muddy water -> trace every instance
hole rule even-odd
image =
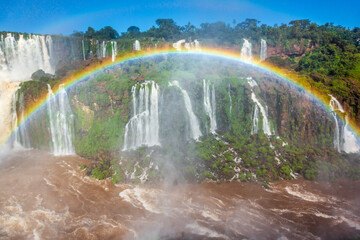
[[[0,239],[152,239],[330,239],[360,236],[360,183],[344,181],[331,184],[305,181],[301,179],[271,183],[269,191],[250,183],[227,183],[218,185],[212,183],[169,186],[165,185],[157,186],[142,185],[136,186],[123,184],[114,186],[107,181],[100,181],[84,176],[84,172],[78,167],[87,161],[78,157],[55,157],[47,153],[33,150],[19,151],[7,156],[1,156],[0,171]]]

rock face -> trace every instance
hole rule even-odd
[[[300,39],[299,41],[289,43],[288,45],[282,44],[278,44],[274,45],[268,44],[266,54],[267,52],[267,57],[276,56],[284,58],[291,57],[293,56],[298,57],[305,56],[305,52],[311,51],[312,48],[320,46],[318,44],[314,44],[309,41],[304,39]],[[261,44],[257,43],[258,44],[255,44],[253,49],[254,53],[260,55],[261,48]]]

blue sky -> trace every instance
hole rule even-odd
[[[105,26],[111,26],[120,33],[126,31],[129,26],[134,25],[139,27],[142,31],[148,29],[155,24],[155,20],[159,18],[173,18],[178,25],[184,25],[190,22],[196,26],[204,22],[223,21],[232,24],[233,20],[240,22],[247,18],[255,18],[268,25],[286,23],[295,19],[308,19],[319,24],[323,24],[327,22],[333,22],[334,24],[352,28],[356,26],[360,28],[360,1],[356,0],[329,1],[304,0],[298,1],[260,0],[256,1],[228,0],[196,0],[158,1],[134,0],[130,1],[108,0],[97,1],[93,0],[0,0],[0,31],[13,31],[46,34],[69,34],[76,30],[85,31],[89,25],[97,30]]]

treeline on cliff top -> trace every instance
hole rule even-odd
[[[150,38],[159,39],[167,41],[176,41],[180,39],[200,39],[204,42],[213,45],[230,46],[242,44],[243,38],[249,39],[253,42],[260,42],[261,38],[265,39],[269,45],[274,46],[278,44],[286,48],[290,49],[295,40],[304,39],[309,46],[307,47],[318,47],[313,52],[311,56],[307,55],[295,64],[295,60],[291,57],[284,61],[277,59],[271,59],[274,63],[283,67],[292,67],[298,71],[309,72],[316,74],[323,74],[329,76],[339,76],[352,77],[358,79],[360,78],[360,67],[359,63],[360,55],[360,27],[350,29],[340,26],[336,26],[332,23],[327,23],[323,25],[319,25],[309,20],[295,20],[285,24],[271,26],[264,24],[255,19],[246,19],[245,21],[238,23],[234,20],[231,25],[223,22],[207,23],[200,24],[200,27],[196,27],[190,23],[184,26],[177,25],[173,19],[157,19],[156,25],[147,30],[142,32],[137,26],[130,26],[127,31],[120,34],[109,25],[97,31],[89,26],[86,32],[75,31],[71,36],[79,37],[92,38],[101,40],[120,39],[133,39]]]
[[[268,26],[255,19],[246,19],[238,24],[235,20],[230,24],[222,22],[208,23],[202,23],[199,28],[189,23],[184,26],[177,25],[173,19],[157,19],[156,25],[147,30],[141,32],[138,26],[130,26],[127,31],[120,34],[115,30],[108,26],[96,31],[90,26],[86,32],[75,31],[72,36],[84,38],[93,38],[101,40],[117,39],[122,40],[137,39],[142,40],[149,39],[172,42],[182,39],[194,40],[199,39],[203,45],[237,48],[243,44],[243,38],[249,39],[252,43],[260,43],[260,39],[265,39],[269,46],[280,48],[280,53],[270,56],[266,61],[283,68],[289,69],[300,73],[307,77],[307,81],[315,88],[323,92],[331,93],[338,98],[356,121],[360,120],[360,28],[356,27],[352,29],[330,23],[319,25],[307,19],[291,21],[287,24]],[[293,46],[299,46],[305,51],[295,52]]]

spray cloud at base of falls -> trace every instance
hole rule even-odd
[[[70,155],[74,154],[75,152],[72,141],[73,137],[73,115],[70,106],[67,94],[63,86],[64,85],[60,85],[58,94],[55,96],[52,90],[50,85],[48,85],[48,94],[47,107],[50,125],[51,145],[52,153],[57,156]]]
[[[153,146],[160,145],[159,134],[159,112],[158,108],[159,100],[159,86],[153,81],[147,81],[141,84],[137,84],[133,86],[131,91],[132,95],[132,104],[133,108],[132,116],[129,121],[125,126],[124,141],[123,151],[135,149],[142,146],[146,146],[150,147]]]
[[[216,114],[216,106],[215,91],[214,84],[212,84],[211,91],[210,90],[210,85],[204,78],[203,83],[203,91],[204,105],[205,111],[208,116],[210,120],[210,132],[213,134],[215,134],[217,129]]]

